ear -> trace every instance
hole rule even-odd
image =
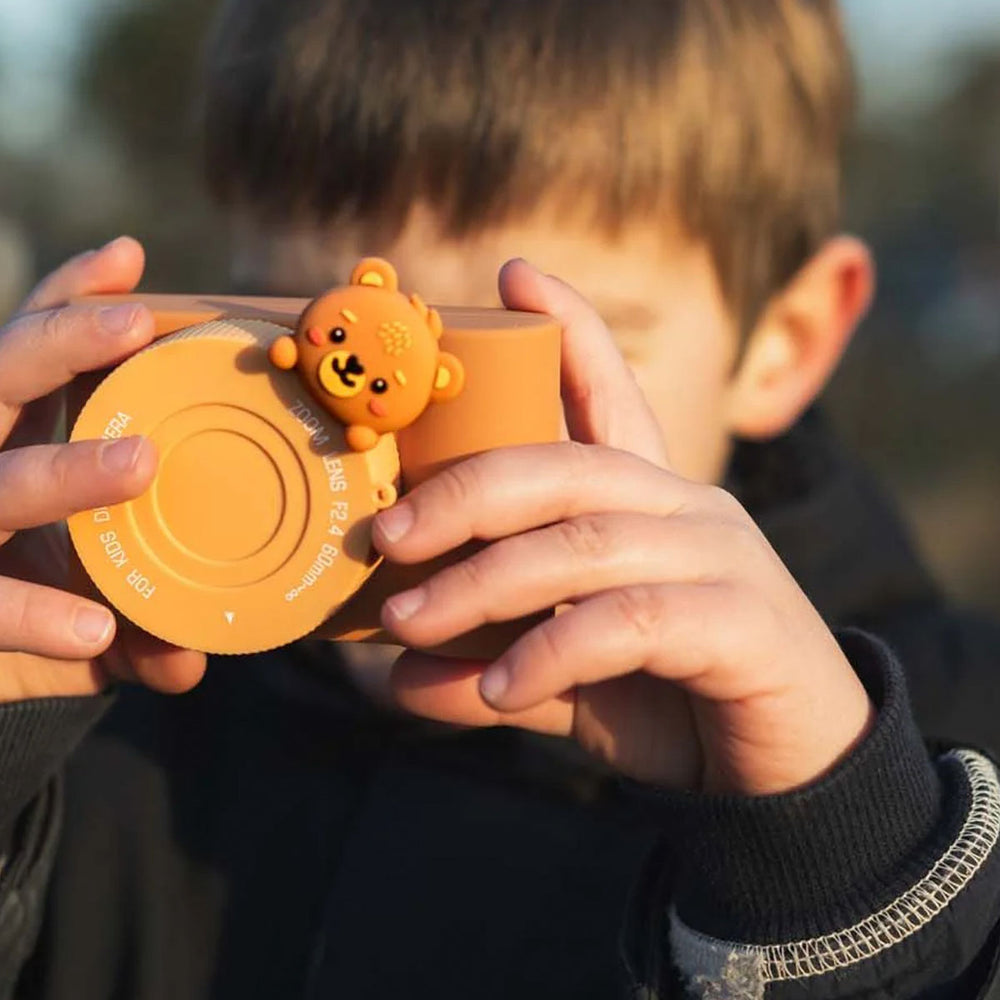
[[[454,398],[463,390],[465,378],[464,366],[456,356],[446,352],[440,352],[438,356],[438,366],[430,398],[432,402],[443,402]]]
[[[352,272],[350,279],[350,285],[371,286],[381,288],[394,292],[398,291],[399,285],[397,273],[390,263],[380,258],[372,258],[362,259]]]
[[[871,303],[875,282],[875,268],[869,249],[859,240],[845,235],[830,239],[770,302],[746,345],[743,360],[730,385],[728,405],[729,428],[734,435],[754,439],[765,439],[784,433],[820,393],[836,367],[855,330]]]

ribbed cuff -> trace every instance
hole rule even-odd
[[[61,766],[90,728],[96,724],[113,700],[113,694],[103,694],[98,696],[37,699],[0,704],[0,851],[9,855],[16,823],[30,801],[39,794],[46,782]]]
[[[664,824],[675,840],[672,853],[679,861],[674,904],[685,925],[718,939],[764,944],[813,937],[856,922],[896,897],[920,878],[961,823],[965,810],[954,803],[943,811],[944,788],[911,716],[902,671],[884,644],[854,630],[839,635],[841,645],[879,711],[874,728],[852,754],[819,782],[791,793],[767,797],[711,796],[643,791],[643,798],[663,811]]]

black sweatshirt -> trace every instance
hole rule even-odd
[[[564,998],[632,996],[786,997],[1000,998],[996,961],[1000,912],[1000,787],[987,748],[1000,742],[1000,631],[949,611],[927,579],[890,511],[811,416],[781,442],[739,448],[730,482],[832,627],[879,710],[873,733],[834,773],[798,793],[757,799],[673,794],[619,780],[568,743],[509,730],[465,731],[382,713],[357,694],[336,669],[335,646],[304,643],[267,655],[212,660],[206,680],[192,694],[169,700],[134,687],[104,698],[42,700],[0,707],[0,828],[9,847],[0,870],[0,995],[64,1000],[269,997]]]

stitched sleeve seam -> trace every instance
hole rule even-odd
[[[944,758],[960,764],[971,791],[971,804],[965,820],[954,840],[918,882],[882,909],[847,928],[809,939],[770,945],[745,944],[712,938],[684,925],[674,910],[670,915],[670,935],[673,954],[679,968],[692,984],[705,986],[716,975],[732,975],[738,968],[740,978],[749,977],[750,996],[761,997],[767,984],[808,978],[841,970],[870,959],[918,933],[955,900],[980,870],[1000,839],[1000,788],[996,768],[988,758],[969,749],[954,750]]]

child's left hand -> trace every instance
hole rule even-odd
[[[408,563],[436,557],[475,537],[493,543],[385,604],[382,622],[408,646],[439,645],[488,621],[510,619],[565,603],[572,607],[529,631],[493,664],[449,660],[413,651],[404,654],[393,673],[397,702],[415,713],[467,726],[503,724],[575,737],[588,751],[636,779],[673,787],[752,794],[776,793],[807,784],[826,772],[862,738],[875,714],[866,693],[833,636],[744,509],[724,490],[683,480],[670,470],[661,432],[607,328],[588,304],[564,284],[514,261],[500,275],[507,306],[551,313],[563,323],[563,395],[572,442],[497,450],[460,463],[415,489],[376,521],[375,542],[388,559]]]

